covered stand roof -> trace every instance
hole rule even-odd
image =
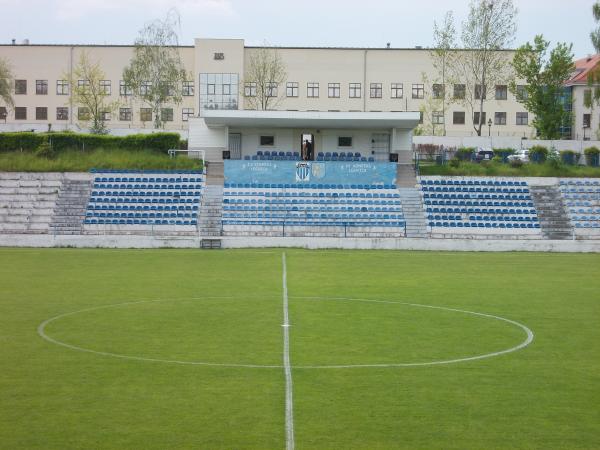
[[[420,122],[420,112],[329,112],[307,111],[266,111],[244,110],[203,110],[201,115],[207,126],[254,127],[286,128],[355,129],[389,129],[393,128],[412,129]]]

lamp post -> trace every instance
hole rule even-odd
[[[491,137],[491,131],[492,121],[490,117],[488,120],[487,126],[488,124],[488,136]]]

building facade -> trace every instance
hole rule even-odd
[[[420,129],[424,134],[441,134],[444,127],[447,136],[476,136],[472,123],[480,118],[459,101],[452,101],[445,112],[432,110],[430,100],[444,91],[449,97],[459,96],[465,89],[460,83],[441,87],[428,81],[436,78],[430,51],[426,49],[364,48],[280,48],[276,50],[285,64],[287,81],[273,87],[274,109],[284,111],[333,112],[421,112],[424,117]],[[123,67],[127,66],[133,53],[133,46],[39,45],[0,45],[0,57],[7,59],[12,67],[15,78],[15,109],[8,109],[0,104],[0,128],[5,129],[84,129],[87,124],[81,118],[79,106],[73,103],[67,82],[82,52],[86,52],[92,62],[99,62],[106,76],[102,86],[110,95],[109,101],[119,102],[118,109],[105,117],[107,128],[115,130],[153,129],[152,114],[147,105],[133,99],[122,80]],[[184,88],[183,102],[178,105],[165,105],[166,129],[187,133],[189,118],[201,116],[204,109],[249,109],[248,97],[253,95],[253,81],[245,79],[249,62],[258,48],[246,46],[241,39],[196,39],[193,46],[181,46],[179,50],[190,77]],[[531,116],[505,85],[495,86],[495,96],[485,101],[482,135],[530,138],[535,136]],[[512,52],[506,51],[507,58],[512,57]]]

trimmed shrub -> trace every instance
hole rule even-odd
[[[497,157],[504,163],[508,162],[508,156],[509,156],[515,153],[515,150],[511,148],[495,148],[493,149],[494,155],[494,159]]]
[[[576,152],[571,150],[564,150],[559,152],[562,163],[569,165],[573,165],[577,163],[578,163],[580,155]]]
[[[471,147],[460,147],[462,148],[458,148],[455,154],[455,158],[461,161],[470,161],[473,159],[473,155],[475,150],[475,148]]]
[[[549,152],[547,148],[548,147],[540,146],[532,146],[529,150],[529,159],[533,162],[538,163],[540,164],[545,162],[548,156]]]
[[[596,147],[591,147],[584,149],[584,153],[586,160],[587,165],[594,167],[596,167],[600,166],[600,150]]]
[[[5,133],[0,133],[0,152],[25,151],[35,151],[45,140],[42,133],[24,132],[9,132]]]

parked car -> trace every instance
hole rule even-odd
[[[527,149],[519,149],[521,150],[517,150],[514,154],[508,156],[507,160],[510,161],[508,162],[518,160],[524,162],[529,162],[529,150]]]
[[[475,155],[475,160],[476,162],[487,161],[491,161],[494,156],[494,152],[490,149],[478,148]]]

